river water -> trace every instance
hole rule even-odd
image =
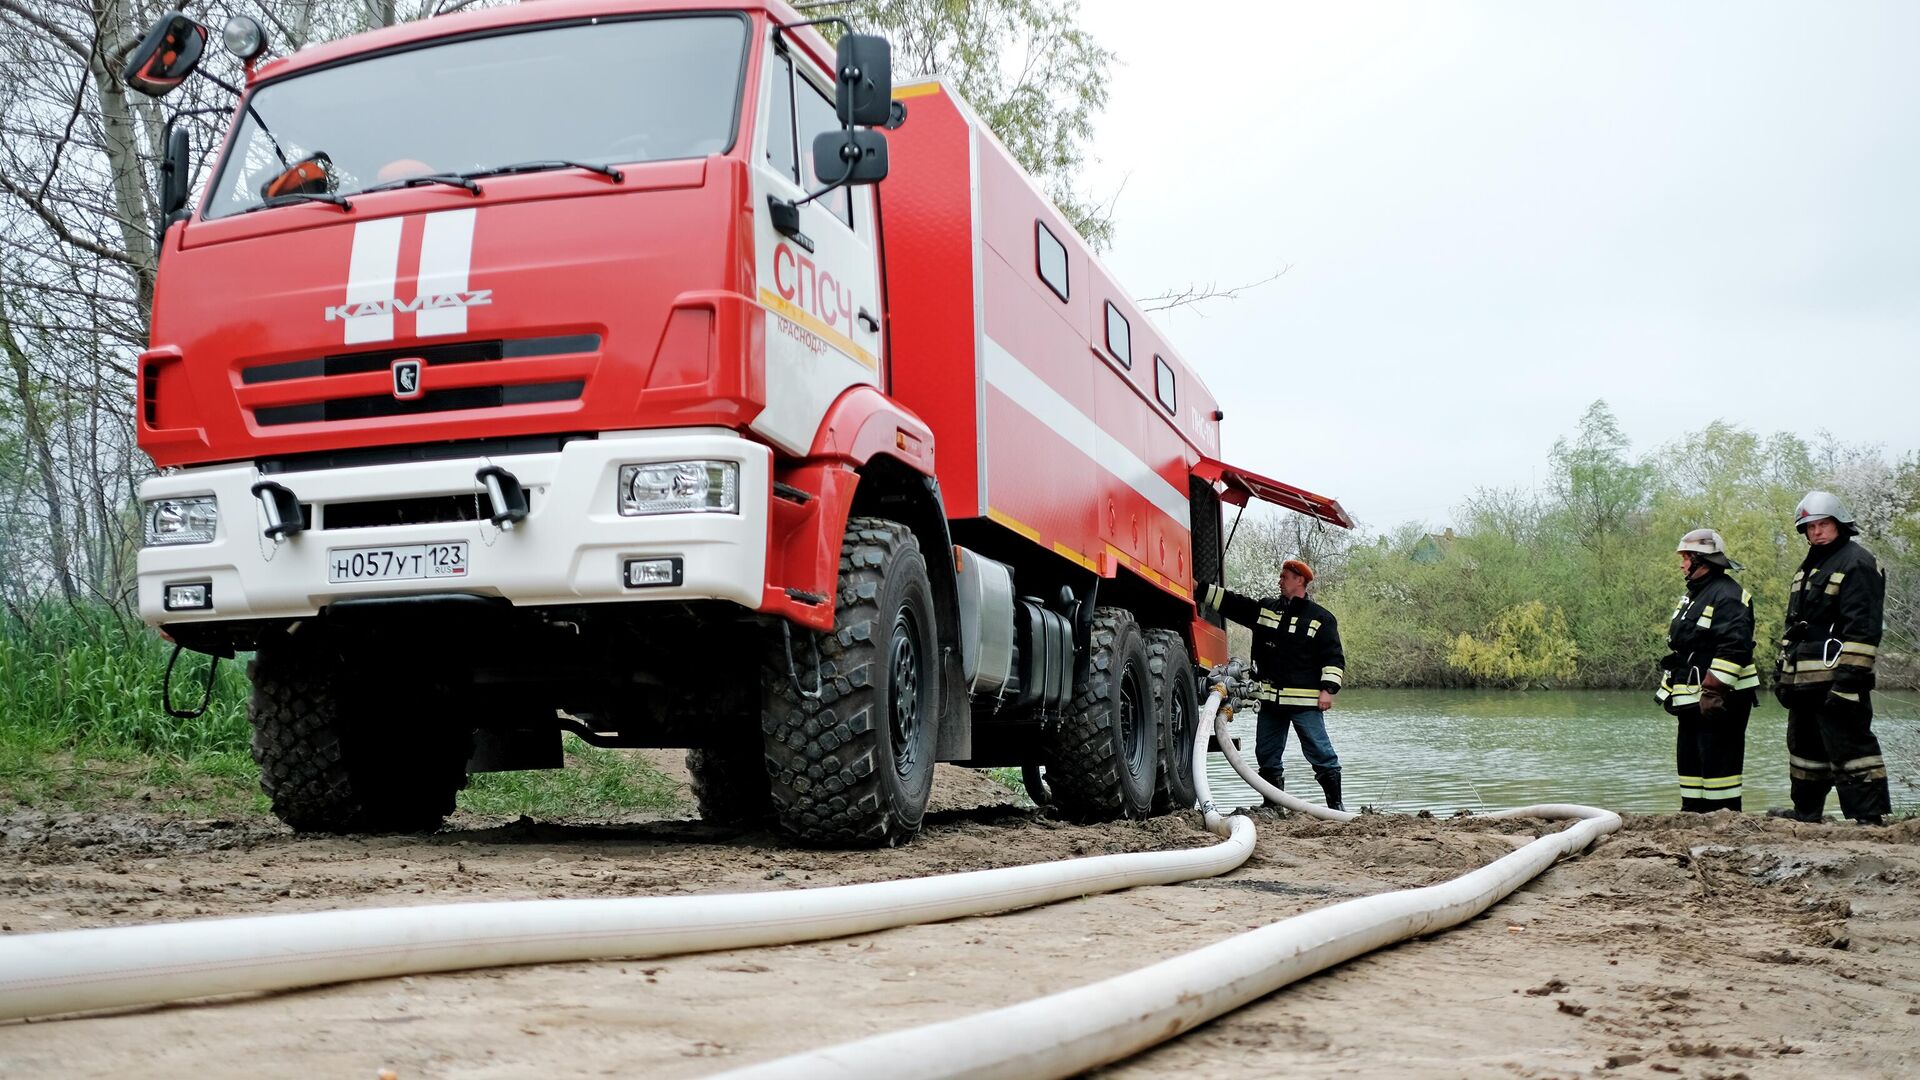
[[[1575,802],[1626,811],[1667,812],[1679,810],[1674,751],[1676,722],[1660,710],[1649,693],[1618,691],[1544,691],[1356,690],[1341,692],[1327,718],[1330,736],[1342,761],[1345,801],[1350,810],[1366,805],[1389,812],[1491,810],[1544,802]],[[1895,813],[1920,813],[1920,696],[1882,693],[1874,696],[1874,729],[1883,744]],[[1785,740],[1786,712],[1766,695],[1748,723],[1743,805],[1750,814],[1789,804]],[[1209,760],[1208,775],[1216,803],[1224,808],[1259,803],[1217,752]],[[1323,799],[1294,737],[1290,738],[1285,763],[1288,790],[1315,803]],[[1253,766],[1253,715],[1232,721],[1246,763]],[[1838,814],[1837,801],[1829,797],[1828,814]]]

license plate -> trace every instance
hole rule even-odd
[[[465,541],[433,544],[339,549],[329,550],[329,583],[338,583],[460,577],[468,574],[468,545]]]

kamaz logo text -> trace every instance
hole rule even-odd
[[[330,322],[335,320],[453,308],[462,308],[491,305],[492,289],[482,289],[417,297],[413,299],[387,298],[328,306],[325,310],[325,320]]]

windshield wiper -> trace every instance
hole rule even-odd
[[[475,170],[461,174],[468,177],[479,177],[527,173],[572,168],[593,172],[607,177],[614,183],[621,183],[625,177],[622,171],[609,165],[589,163],[565,159],[541,159]]]
[[[344,212],[351,211],[351,203],[340,195],[328,193],[287,193],[267,199],[255,206],[246,209],[241,213],[249,213],[261,210],[309,202],[336,206]]]
[[[482,194],[482,188],[471,177],[464,175],[435,173],[405,177],[380,183],[360,189],[360,194],[437,184],[441,184],[463,188],[476,197]]]

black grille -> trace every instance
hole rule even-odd
[[[416,399],[399,399],[386,395],[345,398],[293,405],[260,407],[254,411],[255,421],[262,426],[277,426],[300,423],[332,422],[572,400],[580,399],[584,388],[584,379],[555,382],[459,388],[429,392]]]
[[[260,472],[267,475],[341,468],[354,468],[466,458],[481,458],[517,455],[559,453],[567,442],[595,437],[589,434],[566,434],[500,437],[390,446],[351,448],[260,459],[257,463]]]
[[[474,521],[486,516],[481,511],[482,503],[474,493],[326,504],[320,527],[326,531],[398,525],[431,524]],[[528,493],[530,506],[533,494]]]
[[[357,374],[388,370],[396,359],[418,359],[428,366],[459,364],[566,354],[591,353],[599,350],[601,341],[598,335],[588,334],[514,340],[468,342],[331,355],[326,357],[261,364],[241,369],[242,384],[251,385],[297,379]]]
[[[141,378],[143,415],[148,428],[157,428],[158,363],[149,363],[142,369]]]

